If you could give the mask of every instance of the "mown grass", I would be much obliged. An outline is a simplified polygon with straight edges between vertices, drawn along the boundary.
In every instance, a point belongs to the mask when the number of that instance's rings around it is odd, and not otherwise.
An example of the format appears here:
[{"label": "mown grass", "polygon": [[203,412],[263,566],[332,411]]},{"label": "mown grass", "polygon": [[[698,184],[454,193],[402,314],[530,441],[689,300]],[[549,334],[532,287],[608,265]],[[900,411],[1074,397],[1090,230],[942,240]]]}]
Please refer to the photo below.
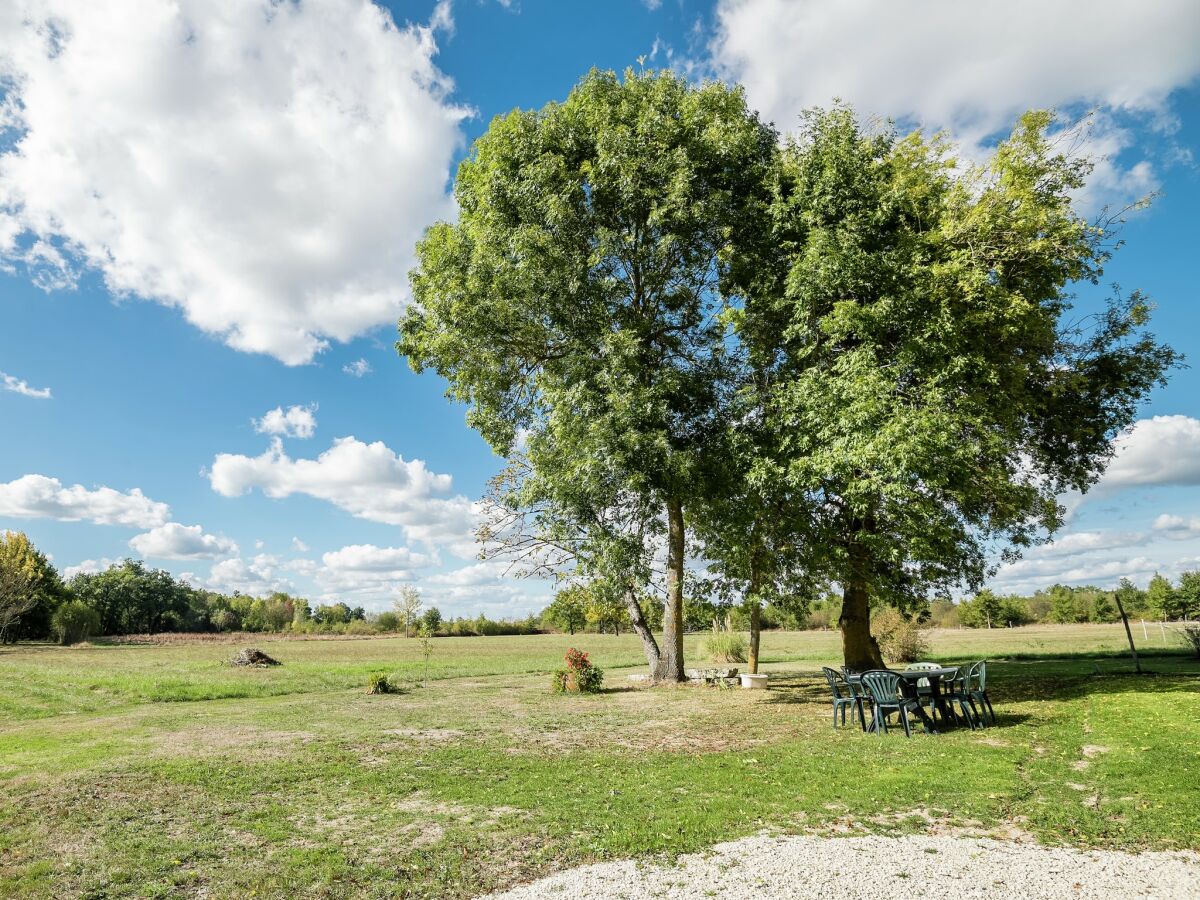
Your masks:
[{"label": "mown grass", "polygon": [[[0,652],[6,720],[0,729],[0,894],[7,896],[198,896],[316,897],[469,896],[576,863],[620,856],[683,852],[770,827],[827,831],[965,829],[972,834],[1027,832],[1046,842],[1133,849],[1200,847],[1200,665],[1179,654],[1148,659],[1157,674],[1133,677],[1127,660],[1104,653],[1124,635],[1110,629],[1082,627],[935,634],[935,658],[988,658],[1001,723],[983,732],[877,737],[832,728],[817,665],[836,658],[836,635],[767,635],[766,650],[774,686],[770,692],[636,688],[617,667],[639,661],[633,639],[595,636],[438,640],[431,686],[419,688],[420,654],[413,640],[276,643],[268,649],[285,663],[277,670],[235,671],[224,668],[229,646],[29,648]],[[608,691],[596,697],[553,697],[544,676],[571,643],[585,648],[609,671]],[[366,695],[367,673],[396,672],[409,687],[399,695]]]}]

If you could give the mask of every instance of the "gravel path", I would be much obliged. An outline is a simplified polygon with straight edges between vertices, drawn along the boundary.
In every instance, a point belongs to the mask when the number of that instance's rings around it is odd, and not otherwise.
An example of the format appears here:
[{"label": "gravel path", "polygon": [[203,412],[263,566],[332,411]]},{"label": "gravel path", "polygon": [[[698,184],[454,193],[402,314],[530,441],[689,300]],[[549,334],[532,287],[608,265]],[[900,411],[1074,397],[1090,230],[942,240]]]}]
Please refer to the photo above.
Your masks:
[{"label": "gravel path", "polygon": [[718,845],[709,852],[683,856],[676,865],[639,864],[629,860],[588,866],[557,874],[507,892],[490,895],[491,900],[623,900],[703,898],[712,897],[727,900],[860,900],[906,897],[928,900],[975,898],[1021,898],[1025,900],[1152,898],[1183,900],[1200,897],[1200,856],[1192,852],[1130,853],[1043,847],[1036,844],[950,836],[774,837],[764,835]]}]

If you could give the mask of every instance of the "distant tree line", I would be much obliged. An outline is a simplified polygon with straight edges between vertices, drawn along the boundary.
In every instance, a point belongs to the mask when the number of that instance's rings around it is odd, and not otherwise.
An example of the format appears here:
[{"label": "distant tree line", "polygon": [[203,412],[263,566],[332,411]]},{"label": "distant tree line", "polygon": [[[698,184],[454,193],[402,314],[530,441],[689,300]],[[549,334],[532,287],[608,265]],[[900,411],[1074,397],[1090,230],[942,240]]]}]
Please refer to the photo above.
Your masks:
[{"label": "distant tree line", "polygon": [[126,559],[99,573],[80,573],[65,581],[49,560],[20,532],[5,532],[0,535],[0,641],[47,640],[75,643],[94,637],[133,634],[247,632],[362,635],[414,632],[414,625],[429,635],[462,636],[536,633],[540,629],[535,617],[497,621],[484,617],[445,619],[435,606],[421,611],[419,601],[410,611],[412,621],[406,622],[399,611],[368,614],[364,608],[340,601],[320,603],[279,591],[261,597],[199,589],[161,569],[148,568],[142,561]]}]

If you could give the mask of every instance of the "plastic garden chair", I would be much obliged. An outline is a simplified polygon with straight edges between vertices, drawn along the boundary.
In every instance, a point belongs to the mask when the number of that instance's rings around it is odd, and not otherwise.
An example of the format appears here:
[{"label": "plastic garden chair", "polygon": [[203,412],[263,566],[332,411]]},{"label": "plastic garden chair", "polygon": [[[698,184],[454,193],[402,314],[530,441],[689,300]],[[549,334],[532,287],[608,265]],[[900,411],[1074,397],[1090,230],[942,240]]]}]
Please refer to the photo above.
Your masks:
[{"label": "plastic garden chair", "polygon": [[895,672],[884,670],[874,670],[861,674],[861,683],[867,690],[873,703],[873,716],[870,730],[876,733],[888,733],[887,716],[893,713],[899,713],[906,737],[911,737],[911,728],[908,715],[909,710],[917,709],[920,705],[915,697],[901,693],[900,678]]},{"label": "plastic garden chair", "polygon": [[[916,690],[918,702],[929,707],[931,717],[936,716],[937,710],[933,700],[932,687],[928,678],[921,678],[916,681]],[[933,662],[914,662],[906,666],[906,671],[928,671],[942,668],[941,664]]]},{"label": "plastic garden chair", "polygon": [[978,661],[970,666],[966,679],[968,697],[970,698],[972,707],[978,702],[981,708],[986,709],[993,725],[997,720],[987,692],[987,682],[986,661]]},{"label": "plastic garden chair", "polygon": [[968,681],[966,673],[959,667],[951,677],[942,679],[942,695],[946,702],[947,707],[956,719],[961,719],[967,723],[972,730],[982,727],[982,722],[978,721],[976,711],[968,691]]},{"label": "plastic garden chair", "polygon": [[865,716],[863,708],[863,697],[861,691],[835,670],[824,666],[822,669],[832,694],[833,716],[833,727],[837,729],[839,710],[841,714],[841,724],[846,725],[846,711],[849,707],[857,710],[862,730],[866,730]]}]

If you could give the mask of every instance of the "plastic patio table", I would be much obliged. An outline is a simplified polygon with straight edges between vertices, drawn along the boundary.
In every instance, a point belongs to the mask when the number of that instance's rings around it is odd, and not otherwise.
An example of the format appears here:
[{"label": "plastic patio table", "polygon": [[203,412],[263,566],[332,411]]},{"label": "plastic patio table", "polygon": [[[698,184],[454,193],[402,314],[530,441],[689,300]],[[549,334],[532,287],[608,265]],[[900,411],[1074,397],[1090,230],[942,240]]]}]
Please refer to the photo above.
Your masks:
[{"label": "plastic patio table", "polygon": [[[911,692],[910,696],[916,697],[917,682],[922,678],[929,679],[931,703],[936,706],[944,721],[953,721],[953,715],[946,704],[941,691],[941,682],[943,678],[953,678],[959,671],[959,667],[942,667],[935,669],[909,670],[888,669],[900,678],[906,693]],[[916,709],[917,714],[928,733],[937,733],[932,720],[918,702]],[[860,683],[860,672],[846,677],[850,683]]]}]

